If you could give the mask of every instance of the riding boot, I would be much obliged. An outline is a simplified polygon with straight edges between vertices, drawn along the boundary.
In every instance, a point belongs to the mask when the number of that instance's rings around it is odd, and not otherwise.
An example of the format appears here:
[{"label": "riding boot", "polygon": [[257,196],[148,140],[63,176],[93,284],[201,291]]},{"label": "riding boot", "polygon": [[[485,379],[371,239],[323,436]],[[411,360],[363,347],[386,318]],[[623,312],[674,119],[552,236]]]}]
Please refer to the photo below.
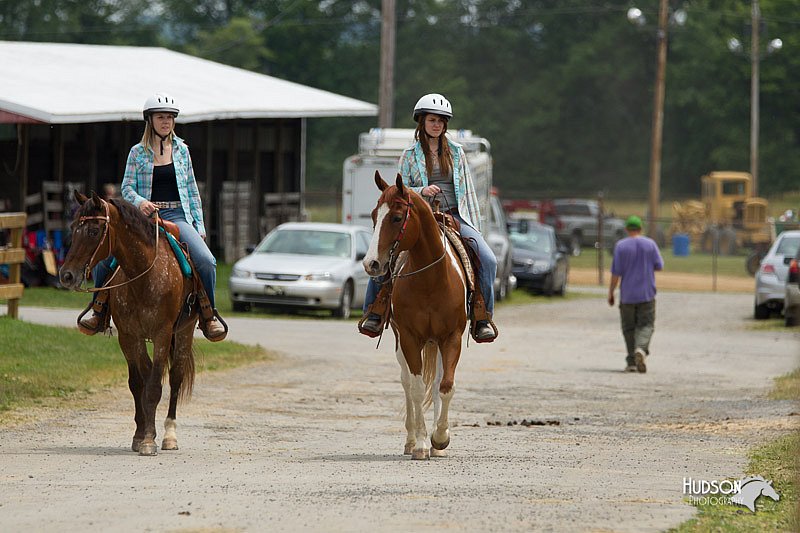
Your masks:
[{"label": "riding boot", "polygon": [[[90,336],[106,329],[109,324],[108,308],[109,290],[104,290],[96,293],[94,300],[79,316],[77,321],[79,330],[86,335]],[[92,314],[86,318],[85,316],[91,308]]]},{"label": "riding boot", "polygon": [[200,328],[207,339],[212,342],[219,342],[226,338],[228,330],[227,324],[221,318],[216,308],[212,308],[208,296],[205,291],[201,289],[198,293],[198,301],[200,309],[200,318],[199,322]]},{"label": "riding boot", "polygon": [[493,342],[499,333],[494,323],[493,323],[491,314],[487,311],[484,298],[480,290],[476,289],[473,294],[473,296],[470,330],[472,338],[478,343],[484,343]]},{"label": "riding boot", "polygon": [[386,282],[381,287],[374,302],[368,308],[366,312],[358,324],[359,332],[369,337],[375,337],[379,336],[387,321],[390,309],[391,289],[391,282]]}]

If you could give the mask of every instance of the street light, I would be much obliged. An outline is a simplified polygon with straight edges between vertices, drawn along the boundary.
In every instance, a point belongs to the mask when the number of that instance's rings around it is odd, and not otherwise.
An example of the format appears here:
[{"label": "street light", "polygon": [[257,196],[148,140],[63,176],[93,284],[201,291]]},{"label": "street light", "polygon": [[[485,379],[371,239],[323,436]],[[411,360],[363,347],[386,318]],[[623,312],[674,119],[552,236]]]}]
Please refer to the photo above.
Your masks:
[{"label": "street light", "polygon": [[[762,21],[758,0],[753,0],[751,14],[751,43],[750,47],[751,69],[751,124],[750,147],[750,173],[752,177],[752,196],[758,196],[759,168],[759,145],[760,95],[759,91],[760,79],[760,60],[772,53],[779,51],[783,47],[782,39],[776,38],[769,41],[763,54],[760,49],[759,39]],[[727,46],[731,52],[745,54],[744,46],[739,39],[732,37],[727,40]]]},{"label": "street light", "polygon": [[[679,26],[683,26],[687,19],[686,11],[682,9],[674,10],[670,15],[669,0],[660,0],[659,9],[657,36],[656,76],[654,94],[651,147],[651,156],[649,178],[649,192],[647,224],[647,233],[652,239],[657,237],[656,223],[658,216],[660,193],[661,167],[661,158],[663,139],[663,116],[665,85],[665,74],[667,58],[667,31],[669,23]],[[640,27],[644,27],[647,21],[641,10],[633,6],[627,10],[627,18],[633,24]]]}]

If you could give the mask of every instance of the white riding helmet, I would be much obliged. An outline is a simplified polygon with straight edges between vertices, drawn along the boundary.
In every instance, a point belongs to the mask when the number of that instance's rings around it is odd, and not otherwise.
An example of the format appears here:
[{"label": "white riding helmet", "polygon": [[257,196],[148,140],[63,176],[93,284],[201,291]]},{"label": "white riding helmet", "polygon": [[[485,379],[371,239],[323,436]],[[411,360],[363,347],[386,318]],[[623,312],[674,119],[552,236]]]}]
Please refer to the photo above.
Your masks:
[{"label": "white riding helmet", "polygon": [[176,118],[179,113],[179,108],[177,103],[173,97],[165,93],[156,93],[145,101],[143,109],[143,116],[144,120],[147,120],[149,115],[158,112],[172,113]]},{"label": "white riding helmet", "polygon": [[418,121],[419,116],[430,113],[440,115],[449,118],[453,116],[451,104],[443,95],[436,93],[433,93],[422,96],[415,105],[413,116],[414,122]]}]

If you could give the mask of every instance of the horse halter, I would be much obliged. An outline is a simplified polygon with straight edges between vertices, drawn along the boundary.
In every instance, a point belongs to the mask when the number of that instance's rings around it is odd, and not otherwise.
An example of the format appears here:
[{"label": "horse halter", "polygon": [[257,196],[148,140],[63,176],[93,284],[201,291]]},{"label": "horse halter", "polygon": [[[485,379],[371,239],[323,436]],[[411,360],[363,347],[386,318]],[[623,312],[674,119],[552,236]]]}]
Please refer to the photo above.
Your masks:
[{"label": "horse halter", "polygon": [[[109,236],[110,216],[107,202],[101,199],[105,214],[104,215],[88,216],[80,216],[78,227],[82,226],[87,220],[99,220],[104,222],[103,235],[85,266],[84,271],[84,277],[88,280],[92,263],[105,240],[107,236]],[[109,255],[110,255],[112,248],[109,237]]]},{"label": "horse halter", "polygon": [[[394,198],[394,202],[403,204],[406,208],[403,224],[399,232],[389,251],[389,273],[393,279],[409,277],[416,274],[424,271],[432,267],[443,260],[447,253],[447,249],[445,244],[443,253],[440,257],[427,265],[414,271],[403,274],[391,274],[398,256],[394,255],[396,250],[404,236],[410,217],[411,206],[412,204],[411,200],[401,197],[401,199]],[[447,240],[442,231],[443,243]]]},{"label": "horse halter", "polygon": [[[108,202],[101,199],[102,204],[106,215],[88,216],[81,216],[79,219],[79,227],[89,220],[100,220],[105,222],[103,235],[87,263],[84,268],[84,277],[88,280],[92,264],[96,256],[107,236],[109,236],[109,256],[113,248],[111,241],[109,229],[110,225],[110,216]],[[154,223],[155,231],[155,253],[152,262],[148,268],[136,276],[122,283],[114,285],[109,285],[121,267],[118,267],[103,287],[98,287],[87,289],[84,292],[97,292],[123,286],[128,284],[140,278],[149,272],[153,267],[158,257],[159,245],[159,237],[158,208],[155,212],[156,219]]]}]

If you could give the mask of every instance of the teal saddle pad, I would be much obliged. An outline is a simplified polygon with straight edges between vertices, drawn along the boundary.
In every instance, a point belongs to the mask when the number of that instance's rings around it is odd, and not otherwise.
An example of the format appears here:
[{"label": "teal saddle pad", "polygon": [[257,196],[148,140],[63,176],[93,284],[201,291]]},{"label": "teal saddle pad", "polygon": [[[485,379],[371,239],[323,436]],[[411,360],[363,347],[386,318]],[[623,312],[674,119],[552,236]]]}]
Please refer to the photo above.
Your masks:
[{"label": "teal saddle pad", "polygon": [[[192,269],[179,243],[171,234],[167,233],[163,227],[159,226],[161,233],[165,234],[172,250],[178,261],[183,275],[188,278],[192,278]],[[118,265],[118,260],[114,257],[109,267],[111,271],[115,270]]]}]

